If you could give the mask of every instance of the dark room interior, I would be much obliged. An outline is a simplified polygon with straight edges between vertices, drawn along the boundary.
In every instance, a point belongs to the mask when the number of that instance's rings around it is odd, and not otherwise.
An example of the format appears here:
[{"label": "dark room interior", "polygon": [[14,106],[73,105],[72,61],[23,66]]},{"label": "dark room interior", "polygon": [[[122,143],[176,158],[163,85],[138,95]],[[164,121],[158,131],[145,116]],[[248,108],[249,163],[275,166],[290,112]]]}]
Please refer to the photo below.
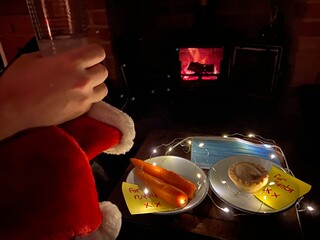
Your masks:
[{"label": "dark room interior", "polygon": [[[273,0],[154,0],[109,0],[101,1],[97,0],[87,4],[89,9],[95,11],[105,10],[107,23],[93,23],[91,34],[98,28],[103,39],[103,27],[107,26],[108,43],[101,41],[111,51],[106,63],[110,68],[110,77],[105,81],[110,91],[105,101],[121,109],[134,119],[136,130],[135,145],[126,155],[114,156],[100,154],[93,162],[100,200],[106,200],[130,164],[129,159],[135,155],[149,134],[156,130],[185,131],[216,136],[236,133],[247,134],[252,132],[267,139],[273,139],[283,151],[291,170],[296,177],[312,185],[311,191],[304,197],[302,203],[310,203],[317,207],[314,212],[300,211],[299,215],[304,235],[303,239],[314,239],[318,232],[320,211],[319,176],[316,166],[318,157],[317,147],[320,130],[319,108],[320,104],[320,11],[312,10],[307,1]],[[31,31],[14,55],[37,50]],[[312,19],[313,26],[293,26],[294,19],[300,20],[305,18]],[[8,33],[0,28],[0,39],[5,50],[9,46],[7,37]],[[23,5],[16,15],[27,15]],[[314,9],[320,10],[320,1],[310,1],[316,5]],[[125,228],[120,233],[119,239],[126,239]],[[0,17],[7,17],[7,13],[1,13]]]}]

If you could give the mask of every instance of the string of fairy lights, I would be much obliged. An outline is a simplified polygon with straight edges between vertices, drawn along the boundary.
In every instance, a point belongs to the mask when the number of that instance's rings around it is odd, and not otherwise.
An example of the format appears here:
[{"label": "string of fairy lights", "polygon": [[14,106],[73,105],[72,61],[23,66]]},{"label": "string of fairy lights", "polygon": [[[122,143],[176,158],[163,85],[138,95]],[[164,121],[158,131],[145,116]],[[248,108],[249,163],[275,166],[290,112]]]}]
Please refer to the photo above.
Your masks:
[{"label": "string of fairy lights", "polygon": [[[254,142],[260,144],[266,148],[272,148],[278,152],[281,156],[285,165],[284,169],[289,175],[295,176],[291,170],[288,165],[285,155],[280,147],[276,143],[274,140],[264,138],[258,135],[252,134],[245,135],[237,133],[233,133],[235,134],[224,135],[221,137],[227,138],[233,137]],[[181,147],[182,150],[186,153],[190,153],[192,146],[192,142],[195,137],[194,136],[190,136],[185,138],[174,138],[171,142],[167,143],[163,143],[153,148],[149,158],[155,157],[161,151],[160,155],[164,150],[166,156],[170,156],[172,152],[175,148]],[[302,202],[303,196],[296,200],[295,205],[297,212],[306,212],[310,213],[315,212],[316,208],[313,206]],[[226,213],[232,214],[233,216],[246,215],[251,215],[247,212],[239,213],[233,213],[229,207],[225,206],[221,206],[218,204],[209,193],[207,195],[210,199],[216,208]],[[200,142],[198,147],[203,147],[204,143]],[[272,153],[270,159],[276,158]],[[262,213],[258,211],[257,213]]]}]

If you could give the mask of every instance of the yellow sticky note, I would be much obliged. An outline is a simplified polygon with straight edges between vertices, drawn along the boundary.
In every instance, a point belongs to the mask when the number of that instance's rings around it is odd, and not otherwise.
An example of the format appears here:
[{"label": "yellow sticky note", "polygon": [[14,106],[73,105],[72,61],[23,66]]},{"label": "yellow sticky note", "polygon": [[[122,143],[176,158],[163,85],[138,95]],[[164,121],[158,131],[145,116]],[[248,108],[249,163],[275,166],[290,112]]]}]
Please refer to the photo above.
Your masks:
[{"label": "yellow sticky note", "polygon": [[155,194],[151,192],[147,193],[143,193],[145,192],[137,185],[124,182],[122,184],[122,191],[128,208],[131,214],[141,214],[158,212],[165,211],[175,210],[177,209],[173,206],[167,203],[161,199]]},{"label": "yellow sticky note", "polygon": [[254,194],[258,199],[273,208],[278,210],[283,208],[293,203],[300,197],[306,194],[311,189],[311,185],[308,184],[284,172],[280,169],[274,166],[269,172],[269,182],[264,189]]}]

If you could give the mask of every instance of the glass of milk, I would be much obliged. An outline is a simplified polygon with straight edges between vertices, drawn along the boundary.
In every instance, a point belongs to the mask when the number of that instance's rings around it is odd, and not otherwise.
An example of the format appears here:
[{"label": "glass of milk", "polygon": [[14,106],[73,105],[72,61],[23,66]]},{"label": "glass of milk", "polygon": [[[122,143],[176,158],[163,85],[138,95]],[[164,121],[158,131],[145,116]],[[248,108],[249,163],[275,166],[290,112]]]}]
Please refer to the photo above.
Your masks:
[{"label": "glass of milk", "polygon": [[40,52],[41,52],[43,56],[47,56],[59,53],[69,49],[77,47],[87,42],[87,22],[85,9],[83,0],[26,0],[29,12],[35,32]]}]

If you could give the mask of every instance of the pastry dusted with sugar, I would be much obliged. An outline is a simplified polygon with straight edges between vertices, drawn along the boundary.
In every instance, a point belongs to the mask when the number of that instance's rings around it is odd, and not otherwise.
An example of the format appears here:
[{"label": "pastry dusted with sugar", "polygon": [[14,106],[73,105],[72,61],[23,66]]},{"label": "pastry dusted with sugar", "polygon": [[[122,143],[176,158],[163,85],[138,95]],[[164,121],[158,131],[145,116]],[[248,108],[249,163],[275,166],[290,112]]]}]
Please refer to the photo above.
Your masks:
[{"label": "pastry dusted with sugar", "polygon": [[242,161],[240,162],[236,162],[230,165],[228,169],[228,176],[240,191],[250,193],[254,193],[258,191],[262,188],[268,183],[269,177],[268,173],[264,167],[257,163]]}]

